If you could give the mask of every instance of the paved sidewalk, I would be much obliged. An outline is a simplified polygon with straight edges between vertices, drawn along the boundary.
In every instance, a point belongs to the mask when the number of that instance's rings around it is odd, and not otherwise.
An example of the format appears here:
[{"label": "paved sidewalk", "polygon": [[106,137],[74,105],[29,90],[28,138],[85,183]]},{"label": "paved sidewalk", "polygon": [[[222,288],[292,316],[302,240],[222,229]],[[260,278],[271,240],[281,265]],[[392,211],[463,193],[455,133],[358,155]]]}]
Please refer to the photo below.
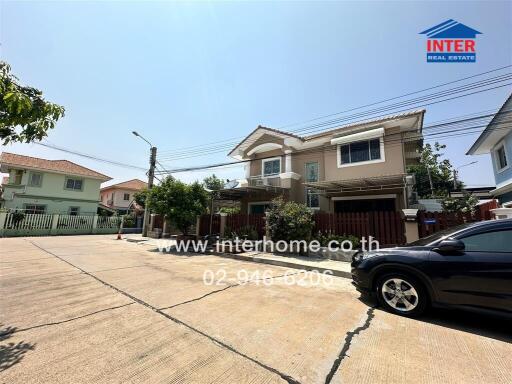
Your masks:
[{"label": "paved sidewalk", "polygon": [[[319,258],[292,256],[283,256],[270,253],[257,252],[233,253],[225,253],[211,252],[212,255],[245,261],[260,263],[296,269],[311,271],[315,270],[321,273],[327,271],[331,271],[334,276],[346,278],[351,278],[351,268],[349,262],[344,262]],[[123,238],[130,242],[136,242],[142,245],[156,247],[161,246],[163,242],[174,240],[169,239],[154,239],[137,235],[123,235]]]}]

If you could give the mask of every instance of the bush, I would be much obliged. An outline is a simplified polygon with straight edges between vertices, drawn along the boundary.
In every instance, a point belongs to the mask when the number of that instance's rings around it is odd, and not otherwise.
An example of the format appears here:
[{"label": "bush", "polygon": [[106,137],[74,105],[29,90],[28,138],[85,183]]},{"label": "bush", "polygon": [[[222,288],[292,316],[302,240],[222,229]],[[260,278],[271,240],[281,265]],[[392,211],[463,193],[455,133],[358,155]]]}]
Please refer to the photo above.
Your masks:
[{"label": "bush", "polygon": [[456,198],[448,197],[442,200],[441,204],[444,212],[453,213],[459,213],[457,212],[466,213],[473,213],[478,202],[478,199],[472,195],[468,193],[464,193],[462,198]]},{"label": "bush", "polygon": [[294,202],[285,202],[281,197],[273,201],[271,206],[266,215],[266,226],[272,240],[275,241],[283,240],[288,242],[292,240],[304,240],[309,241],[311,238],[312,230],[314,226],[313,213],[306,205]]},{"label": "bush", "polygon": [[128,228],[134,228],[135,226],[135,217],[132,215],[126,215],[125,217],[124,215],[123,227]]},{"label": "bush", "polygon": [[315,239],[319,241],[319,242],[322,247],[327,247],[330,241],[336,241],[339,246],[342,242],[347,240],[351,242],[353,249],[357,249],[360,245],[360,240],[357,236],[351,235],[339,235],[329,232],[323,232],[319,231],[315,236]]}]

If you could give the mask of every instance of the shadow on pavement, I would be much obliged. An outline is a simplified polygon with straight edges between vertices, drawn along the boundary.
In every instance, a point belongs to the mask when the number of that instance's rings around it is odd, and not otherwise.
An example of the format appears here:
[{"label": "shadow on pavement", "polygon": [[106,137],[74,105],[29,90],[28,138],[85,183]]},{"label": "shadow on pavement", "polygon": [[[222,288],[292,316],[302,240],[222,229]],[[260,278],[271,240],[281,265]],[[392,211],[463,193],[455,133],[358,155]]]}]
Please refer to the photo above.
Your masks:
[{"label": "shadow on pavement", "polygon": [[508,318],[496,315],[477,313],[471,311],[439,309],[432,309],[418,320],[441,326],[490,338],[510,343],[512,343],[512,330],[510,327],[510,318]]},{"label": "shadow on pavement", "polygon": [[[446,309],[432,308],[423,315],[415,320],[437,325],[494,339],[510,343],[512,343],[512,330],[510,326],[510,318],[503,316],[480,313],[455,309]],[[373,307],[377,306],[377,300],[362,294],[359,300],[365,304]],[[383,310],[381,307],[379,310]]]},{"label": "shadow on pavement", "polygon": [[0,325],[0,372],[4,371],[21,361],[26,353],[30,350],[34,350],[36,344],[32,344],[21,341],[17,343],[9,342],[4,342],[9,339],[16,330],[16,327],[5,327],[2,325]]}]

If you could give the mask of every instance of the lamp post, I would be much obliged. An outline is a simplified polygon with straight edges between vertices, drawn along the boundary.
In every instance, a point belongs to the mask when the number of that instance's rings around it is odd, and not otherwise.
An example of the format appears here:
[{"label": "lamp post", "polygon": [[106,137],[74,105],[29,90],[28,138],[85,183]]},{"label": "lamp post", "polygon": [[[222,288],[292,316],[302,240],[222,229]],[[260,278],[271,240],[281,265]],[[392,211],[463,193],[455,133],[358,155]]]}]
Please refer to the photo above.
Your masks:
[{"label": "lamp post", "polygon": [[[150,158],[149,162],[150,166],[148,173],[148,190],[150,190],[153,186],[155,166],[156,164],[156,158],[157,148],[155,147],[146,139],[137,132],[132,130],[133,135],[137,136],[146,142],[151,147],[150,154]],[[142,236],[146,237],[147,236],[149,221],[149,208],[146,200],[146,205],[144,211],[144,216],[143,225]]]},{"label": "lamp post", "polygon": [[472,162],[465,164],[462,165],[458,167],[453,170],[453,185],[455,191],[457,188],[457,180],[458,170],[464,167],[474,164],[478,163],[478,161],[472,161]]}]

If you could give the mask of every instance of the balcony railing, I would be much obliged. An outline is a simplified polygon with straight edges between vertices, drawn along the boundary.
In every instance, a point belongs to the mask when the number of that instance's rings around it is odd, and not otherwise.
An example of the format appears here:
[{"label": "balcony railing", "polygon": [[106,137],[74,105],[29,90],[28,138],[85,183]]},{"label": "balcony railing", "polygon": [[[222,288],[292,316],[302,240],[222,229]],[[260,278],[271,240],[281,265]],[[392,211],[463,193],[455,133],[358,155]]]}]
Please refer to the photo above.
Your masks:
[{"label": "balcony railing", "polygon": [[255,187],[281,187],[281,179],[278,174],[277,175],[259,176],[254,176],[249,178],[248,181],[248,186]]}]

